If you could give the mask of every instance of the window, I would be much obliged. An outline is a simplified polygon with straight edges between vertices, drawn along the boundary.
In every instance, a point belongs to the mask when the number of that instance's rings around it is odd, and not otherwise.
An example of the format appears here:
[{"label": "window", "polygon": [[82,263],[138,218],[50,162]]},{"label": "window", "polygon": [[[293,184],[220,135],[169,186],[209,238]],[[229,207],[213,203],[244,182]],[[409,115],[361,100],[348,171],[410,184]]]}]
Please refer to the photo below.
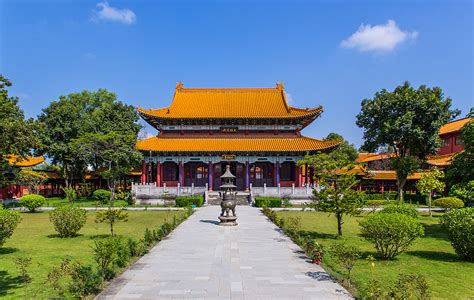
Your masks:
[{"label": "window", "polygon": [[450,142],[449,138],[444,138],[446,139],[443,139],[442,147],[448,147],[450,146]]},{"label": "window", "polygon": [[456,136],[455,141],[455,145],[463,145],[464,143],[461,137],[462,136]]}]

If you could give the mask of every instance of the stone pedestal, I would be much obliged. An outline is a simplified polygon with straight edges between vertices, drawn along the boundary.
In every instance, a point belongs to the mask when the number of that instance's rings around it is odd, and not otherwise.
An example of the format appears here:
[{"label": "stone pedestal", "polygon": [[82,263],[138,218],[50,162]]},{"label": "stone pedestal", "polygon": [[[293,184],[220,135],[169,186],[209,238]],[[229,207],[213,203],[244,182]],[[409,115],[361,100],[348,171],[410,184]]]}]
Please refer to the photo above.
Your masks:
[{"label": "stone pedestal", "polygon": [[236,223],[237,217],[235,216],[220,216],[218,217],[220,221],[219,225],[224,226],[234,226],[238,225],[237,221]]}]

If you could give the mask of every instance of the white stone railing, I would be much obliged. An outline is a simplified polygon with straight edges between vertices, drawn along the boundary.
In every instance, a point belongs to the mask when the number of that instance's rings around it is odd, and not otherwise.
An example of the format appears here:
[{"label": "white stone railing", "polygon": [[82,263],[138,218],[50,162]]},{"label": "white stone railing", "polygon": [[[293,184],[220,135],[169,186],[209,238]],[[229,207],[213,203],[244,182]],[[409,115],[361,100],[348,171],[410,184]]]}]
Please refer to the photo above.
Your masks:
[{"label": "white stone railing", "polygon": [[265,183],[263,187],[253,187],[251,183],[250,188],[250,192],[253,199],[256,196],[265,196],[286,197],[291,198],[296,197],[312,198],[314,188],[307,185],[303,187],[295,187],[294,184],[290,187],[267,187]]},{"label": "white stone railing", "polygon": [[136,197],[138,199],[145,199],[162,198],[168,196],[181,196],[200,195],[204,194],[207,189],[207,183],[205,187],[195,187],[193,183],[192,186],[181,187],[179,183],[177,187],[167,187],[165,183],[162,187],[157,187],[155,183],[149,183],[145,184],[132,184],[132,192]]}]

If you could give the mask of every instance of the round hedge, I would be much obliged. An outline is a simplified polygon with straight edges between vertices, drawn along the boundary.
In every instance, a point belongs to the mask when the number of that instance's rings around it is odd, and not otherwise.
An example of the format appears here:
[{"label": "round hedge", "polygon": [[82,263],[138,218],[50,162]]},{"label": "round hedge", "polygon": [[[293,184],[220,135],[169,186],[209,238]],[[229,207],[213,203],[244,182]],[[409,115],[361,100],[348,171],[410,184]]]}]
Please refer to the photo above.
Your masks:
[{"label": "round hedge", "polygon": [[367,240],[373,243],[379,255],[383,259],[391,259],[408,248],[413,243],[415,239],[424,235],[424,227],[414,218],[402,213],[396,213],[377,212],[379,213],[372,214],[364,218],[360,221],[361,231],[361,235]]},{"label": "round hedge", "polygon": [[21,197],[19,202],[21,206],[25,207],[31,212],[35,212],[37,208],[38,208],[44,205],[46,201],[44,196],[33,194],[29,194],[31,195],[26,195]]},{"label": "round hedge", "polygon": [[454,197],[442,197],[444,198],[440,198],[433,201],[433,205],[439,207],[447,209],[455,209],[464,207],[464,203],[461,199]]},{"label": "round hedge", "polygon": [[442,226],[447,232],[452,245],[455,251],[463,260],[474,261],[474,208],[465,208],[453,210],[446,213],[441,217],[440,222]]},{"label": "round hedge", "polygon": [[4,244],[7,239],[12,235],[15,229],[21,220],[21,219],[20,215],[18,211],[9,210],[4,208],[0,206],[0,248]]},{"label": "round hedge", "polygon": [[108,203],[109,200],[110,202],[111,193],[110,191],[102,189],[98,189],[93,192],[92,198],[102,204],[104,204]]},{"label": "round hedge", "polygon": [[86,210],[71,206],[61,206],[51,211],[49,217],[60,237],[71,237],[76,236],[78,231],[85,225],[86,221]]}]

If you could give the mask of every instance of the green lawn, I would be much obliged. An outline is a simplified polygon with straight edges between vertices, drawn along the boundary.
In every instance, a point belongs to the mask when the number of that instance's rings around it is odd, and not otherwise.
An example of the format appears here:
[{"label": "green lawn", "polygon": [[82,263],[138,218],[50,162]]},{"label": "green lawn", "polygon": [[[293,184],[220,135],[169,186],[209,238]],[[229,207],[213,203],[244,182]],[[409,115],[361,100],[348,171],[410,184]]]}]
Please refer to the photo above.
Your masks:
[{"label": "green lawn", "polygon": [[[80,236],[72,238],[57,238],[54,229],[49,220],[48,212],[32,213],[21,212],[22,220],[11,237],[0,250],[0,298],[23,298],[24,292],[17,281],[18,272],[12,261],[13,257],[32,257],[32,264],[28,267],[33,278],[28,298],[32,298],[33,292],[42,287],[36,298],[41,299],[51,296],[43,285],[47,274],[53,266],[59,265],[63,258],[67,257],[85,264],[94,264],[91,245],[94,239],[106,237],[110,233],[108,225],[94,223],[95,212],[87,212],[87,222],[80,232]],[[165,219],[172,221],[173,215],[184,213],[180,211],[130,211],[128,223],[118,222],[115,228],[118,235],[137,239],[141,238],[146,227],[154,228],[162,224]]]},{"label": "green lawn", "polygon": [[[74,202],[73,206],[84,207],[108,207],[109,205],[108,203],[103,205],[99,203],[95,200],[90,198],[80,198],[75,201]],[[60,206],[67,205],[69,204],[68,200],[64,198],[53,197],[51,198],[46,198],[46,202],[44,206],[52,207],[56,207]],[[126,202],[122,200],[118,200],[114,201],[114,207],[117,207],[128,206],[127,202]]]},{"label": "green lawn", "polygon": [[[442,231],[438,222],[440,215],[435,213],[434,217],[422,216],[420,220],[425,226],[425,237],[417,240],[407,252],[401,254],[394,261],[377,261],[374,273],[375,279],[387,286],[396,280],[399,273],[411,273],[422,274],[427,278],[433,298],[456,299],[466,299],[474,297],[474,263],[459,261],[448,239]],[[280,217],[301,217],[302,229],[312,233],[317,242],[321,243],[327,249],[331,244],[336,242],[337,226],[335,217],[326,213],[310,211],[281,211],[277,212]],[[361,237],[358,223],[359,217],[345,217],[343,228],[344,241],[349,244],[358,246],[363,251],[363,256],[357,263],[352,272],[352,280],[361,291],[371,278],[370,268],[365,259],[368,255],[376,255],[373,245]],[[324,268],[334,276],[340,279],[342,274],[346,277],[346,272],[339,267],[330,255],[325,255]]]}]

